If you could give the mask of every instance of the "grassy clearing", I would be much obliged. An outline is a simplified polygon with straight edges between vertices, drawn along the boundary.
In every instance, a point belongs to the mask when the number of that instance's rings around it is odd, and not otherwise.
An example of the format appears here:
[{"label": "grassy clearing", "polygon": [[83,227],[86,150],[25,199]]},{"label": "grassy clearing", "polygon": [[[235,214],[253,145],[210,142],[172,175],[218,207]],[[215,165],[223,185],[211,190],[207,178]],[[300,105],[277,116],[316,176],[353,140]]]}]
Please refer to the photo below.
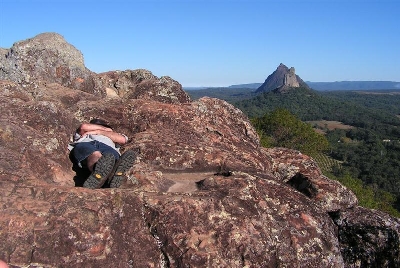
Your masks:
[{"label": "grassy clearing", "polygon": [[322,153],[319,153],[315,155],[314,154],[313,158],[317,163],[320,168],[323,172],[327,172],[331,173],[333,170],[334,169],[341,169],[342,165],[342,162],[334,159]]},{"label": "grassy clearing", "polygon": [[355,128],[352,126],[343,124],[342,122],[336,121],[319,120],[317,121],[307,121],[307,123],[311,124],[316,131],[320,133],[324,133],[329,130],[339,129],[343,129],[345,130]]}]

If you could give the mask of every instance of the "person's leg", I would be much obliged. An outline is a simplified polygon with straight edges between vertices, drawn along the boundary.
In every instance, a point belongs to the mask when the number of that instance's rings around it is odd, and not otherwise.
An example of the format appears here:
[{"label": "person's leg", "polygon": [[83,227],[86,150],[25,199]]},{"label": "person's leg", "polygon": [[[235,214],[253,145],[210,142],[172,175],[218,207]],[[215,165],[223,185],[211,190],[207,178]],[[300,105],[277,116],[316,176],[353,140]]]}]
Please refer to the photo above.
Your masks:
[{"label": "person's leg", "polygon": [[102,156],[102,153],[99,151],[94,151],[92,154],[87,157],[86,162],[87,168],[92,172],[93,172],[94,166]]},{"label": "person's leg", "polygon": [[97,150],[101,152],[101,154],[112,154],[116,160],[118,160],[120,156],[120,153],[113,148],[107,145],[100,142],[98,142],[97,146]]},{"label": "person's leg", "polygon": [[83,187],[83,185],[84,181],[88,178],[91,173],[88,169],[83,167],[84,166],[86,167],[86,165],[84,165],[79,166],[74,155],[74,150],[76,149],[74,149],[70,152],[69,157],[69,158],[72,163],[72,169],[75,173],[75,175],[73,179],[74,181],[75,187]]},{"label": "person's leg", "polygon": [[[77,143],[72,151],[73,155],[74,161],[76,165],[84,169],[89,169],[87,161],[90,155],[92,155],[94,152],[99,151],[97,147],[97,145],[95,141],[91,141],[93,142],[87,142]],[[95,162],[93,158],[92,161],[91,166],[93,169],[93,165],[98,159]]]},{"label": "person's leg", "polygon": [[9,267],[7,263],[1,260],[0,261],[0,268],[9,268]]},{"label": "person's leg", "polygon": [[83,184],[83,187],[88,188],[94,189],[101,188],[105,183],[111,174],[112,171],[114,167],[115,161],[114,155],[107,153],[103,154],[98,160],[98,161],[93,164],[93,170],[89,177],[87,178]]},{"label": "person's leg", "polygon": [[74,154],[75,161],[79,166],[88,171],[90,175],[87,177],[83,183],[83,187],[88,188],[101,188],[107,180],[114,166],[116,157],[114,156],[119,156],[118,152],[114,153],[112,148],[97,141],[89,142],[80,143],[76,144],[73,150]]},{"label": "person's leg", "polygon": [[74,159],[74,163],[82,168],[87,169],[92,173],[94,166],[98,160],[103,156],[101,155],[108,153],[113,154],[115,159],[119,159],[119,153],[109,146],[97,141],[90,142],[85,142],[76,144],[75,147],[72,151]]}]

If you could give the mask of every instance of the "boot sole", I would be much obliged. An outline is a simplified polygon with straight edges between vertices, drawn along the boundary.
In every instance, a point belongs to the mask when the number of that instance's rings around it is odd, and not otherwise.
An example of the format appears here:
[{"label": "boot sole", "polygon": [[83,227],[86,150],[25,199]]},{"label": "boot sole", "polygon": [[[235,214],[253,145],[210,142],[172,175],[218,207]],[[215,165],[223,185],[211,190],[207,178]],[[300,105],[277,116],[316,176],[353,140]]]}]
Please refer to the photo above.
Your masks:
[{"label": "boot sole", "polygon": [[95,166],[94,170],[91,174],[86,180],[83,185],[83,187],[93,189],[97,189],[102,187],[105,183],[109,177],[114,166],[115,161],[115,157],[111,154],[104,154],[98,161]]},{"label": "boot sole", "polygon": [[125,180],[126,179],[125,172],[129,170],[133,165],[136,159],[136,154],[133,150],[129,150],[124,153],[121,156],[118,160],[115,166],[116,166],[115,170],[114,175],[110,180],[110,188],[119,188]]}]

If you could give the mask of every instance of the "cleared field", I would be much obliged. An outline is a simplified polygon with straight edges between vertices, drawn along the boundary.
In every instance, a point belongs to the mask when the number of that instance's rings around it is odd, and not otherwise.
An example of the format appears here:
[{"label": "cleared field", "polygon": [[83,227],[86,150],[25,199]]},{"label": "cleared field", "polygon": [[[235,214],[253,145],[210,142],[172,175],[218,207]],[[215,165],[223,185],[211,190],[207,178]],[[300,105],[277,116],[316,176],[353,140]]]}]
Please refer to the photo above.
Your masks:
[{"label": "cleared field", "polygon": [[307,123],[311,124],[318,132],[325,133],[325,131],[329,130],[340,129],[349,129],[353,128],[352,126],[348,125],[346,125],[338,121],[331,121],[323,120],[319,120],[317,121],[307,121]]}]

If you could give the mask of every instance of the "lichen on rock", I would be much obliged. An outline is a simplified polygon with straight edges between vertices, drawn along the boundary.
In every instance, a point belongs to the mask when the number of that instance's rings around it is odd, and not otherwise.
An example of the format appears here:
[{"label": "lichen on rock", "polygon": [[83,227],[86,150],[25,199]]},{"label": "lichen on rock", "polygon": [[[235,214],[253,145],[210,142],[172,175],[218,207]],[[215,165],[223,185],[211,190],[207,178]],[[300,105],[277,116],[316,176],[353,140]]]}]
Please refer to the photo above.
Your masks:
[{"label": "lichen on rock", "polygon": [[[99,74],[94,73],[84,67],[81,53],[57,34],[44,34],[17,43],[10,49],[2,49],[0,61],[0,184],[2,188],[0,227],[0,258],[15,267],[217,267],[395,267],[400,265],[399,240],[400,220],[381,212],[358,207],[355,195],[341,184],[324,176],[312,158],[299,152],[283,148],[262,148],[257,133],[246,116],[238,109],[222,100],[209,98],[191,101],[178,82],[169,77],[157,77],[147,70],[112,71]],[[72,166],[66,149],[72,135],[79,123],[96,117],[101,117],[113,123],[114,130],[128,135],[130,141],[122,150],[132,149],[139,153],[136,161],[127,174],[128,178],[121,188],[92,190],[74,186]]]}]

